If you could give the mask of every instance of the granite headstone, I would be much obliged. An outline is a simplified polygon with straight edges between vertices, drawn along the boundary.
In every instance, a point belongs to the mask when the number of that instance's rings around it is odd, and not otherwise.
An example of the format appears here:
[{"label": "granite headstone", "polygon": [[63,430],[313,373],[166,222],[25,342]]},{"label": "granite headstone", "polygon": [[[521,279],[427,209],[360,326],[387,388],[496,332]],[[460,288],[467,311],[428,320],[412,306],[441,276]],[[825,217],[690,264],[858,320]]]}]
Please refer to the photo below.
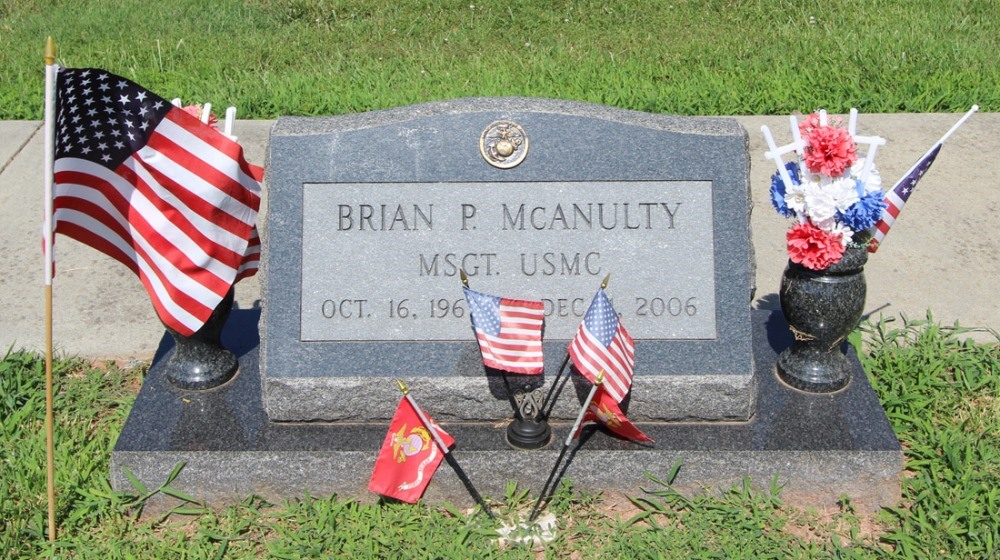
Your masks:
[{"label": "granite headstone", "polygon": [[[636,369],[629,415],[636,420],[747,420],[753,415],[755,386],[750,317],[754,265],[750,240],[747,135],[734,119],[663,116],[564,101],[512,98],[459,100],[329,118],[280,118],[271,133],[268,166],[268,201],[262,266],[261,385],[266,410],[271,421],[383,421],[391,416],[398,397],[392,378],[404,378],[414,392],[433,400],[438,421],[487,421],[511,417],[509,400],[495,373],[484,368],[462,295],[459,270],[467,271],[473,289],[501,296],[542,300],[545,304],[545,375],[526,382],[551,381],[566,357],[566,348],[602,279],[612,273],[608,294],[636,342]],[[552,418],[573,417],[578,400],[563,398]]]},{"label": "granite headstone", "polygon": [[[683,464],[672,485],[685,494],[750,482],[757,489],[781,486],[784,503],[831,507],[846,494],[857,511],[873,511],[899,501],[901,448],[856,357],[850,352],[851,383],[833,394],[806,394],[781,383],[775,373],[775,356],[793,342],[781,312],[750,309],[753,267],[749,236],[746,133],[731,119],[666,117],[568,102],[522,99],[470,99],[325,119],[280,119],[273,130],[269,155],[267,224],[264,233],[262,309],[235,309],[222,334],[223,343],[239,357],[238,375],[224,385],[207,391],[185,391],[167,382],[169,360],[177,351],[165,336],[111,456],[111,481],[117,491],[134,490],[132,476],[148,487],[158,487],[181,465],[169,486],[214,506],[234,504],[253,494],[274,502],[304,494],[373,497],[365,488],[399,394],[392,379],[403,378],[424,407],[458,442],[453,452],[484,495],[501,496],[512,480],[538,492],[559,452],[557,444],[529,452],[514,451],[503,439],[504,421],[513,415],[506,385],[484,368],[462,299],[458,268],[466,268],[473,288],[502,296],[543,299],[546,307],[545,376],[507,376],[550,384],[565,356],[566,345],[604,275],[613,274],[608,292],[636,342],[637,368],[627,413],[657,444],[638,446],[589,427],[567,458],[565,473],[579,490],[634,494],[651,485],[646,473],[664,480],[678,461]],[[424,498],[469,504],[469,492],[452,469],[439,469]],[[557,440],[564,436],[588,386],[577,377],[576,394],[565,390],[551,422]],[[161,492],[144,503],[146,511],[167,511],[178,502]]]}]

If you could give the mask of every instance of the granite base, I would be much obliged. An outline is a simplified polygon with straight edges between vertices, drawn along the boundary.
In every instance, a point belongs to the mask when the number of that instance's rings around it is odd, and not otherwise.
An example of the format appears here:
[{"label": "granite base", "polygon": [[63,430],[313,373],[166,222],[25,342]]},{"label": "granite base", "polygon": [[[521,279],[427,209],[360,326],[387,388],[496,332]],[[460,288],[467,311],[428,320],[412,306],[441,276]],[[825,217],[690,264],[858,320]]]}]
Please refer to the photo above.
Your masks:
[{"label": "granite base", "polygon": [[[898,502],[903,461],[900,445],[854,353],[847,349],[853,370],[851,383],[843,390],[829,394],[807,394],[786,386],[775,376],[776,354],[792,343],[779,311],[754,311],[753,326],[757,384],[756,415],[748,422],[640,423],[640,428],[658,442],[652,448],[623,441],[590,427],[570,453],[565,475],[577,489],[635,495],[656,485],[645,474],[664,479],[677,461],[683,461],[673,486],[684,493],[729,488],[749,477],[755,487],[766,488],[776,479],[786,503],[816,507],[833,505],[845,494],[859,511],[871,511]],[[293,423],[269,421],[262,407],[256,333],[257,310],[235,310],[222,340],[239,357],[240,371],[231,382],[209,391],[193,392],[176,389],[166,381],[162,366],[173,351],[171,337],[165,337],[111,456],[111,480],[114,490],[133,489],[122,469],[126,468],[148,487],[158,487],[180,461],[185,465],[171,486],[216,507],[234,503],[252,494],[274,501],[303,495],[375,498],[366,487],[387,423]],[[458,442],[453,453],[482,495],[501,497],[509,480],[537,492],[542,488],[570,425],[553,423],[554,444],[532,451],[513,450],[504,441],[505,423],[442,423]],[[472,504],[466,489],[449,466],[443,464],[425,494],[424,500]],[[173,499],[159,494],[147,506],[152,512],[173,506]],[[432,395],[413,394],[433,416],[437,411]]]}]

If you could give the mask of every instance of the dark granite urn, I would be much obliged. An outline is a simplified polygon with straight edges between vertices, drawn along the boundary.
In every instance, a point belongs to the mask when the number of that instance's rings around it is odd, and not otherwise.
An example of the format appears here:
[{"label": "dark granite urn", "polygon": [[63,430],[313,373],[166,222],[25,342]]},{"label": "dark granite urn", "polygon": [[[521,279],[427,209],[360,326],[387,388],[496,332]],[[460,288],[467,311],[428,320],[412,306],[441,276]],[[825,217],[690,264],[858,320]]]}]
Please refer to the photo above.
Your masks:
[{"label": "dark granite urn", "polygon": [[866,284],[863,272],[868,253],[864,247],[848,247],[840,261],[821,271],[812,270],[790,261],[783,275],[780,290],[781,309],[795,339],[793,345],[778,356],[777,363],[778,376],[787,384],[802,391],[817,393],[834,392],[846,386],[850,380],[850,363],[841,349],[842,342],[856,326],[862,316],[866,294]]},{"label": "dark granite urn", "polygon": [[189,390],[204,390],[219,386],[232,379],[238,368],[238,361],[234,354],[224,348],[221,344],[221,331],[231,311],[234,299],[234,291],[232,287],[200,330],[189,336],[185,336],[170,328],[165,327],[175,341],[175,350],[165,366],[166,376],[169,382],[179,388]]}]

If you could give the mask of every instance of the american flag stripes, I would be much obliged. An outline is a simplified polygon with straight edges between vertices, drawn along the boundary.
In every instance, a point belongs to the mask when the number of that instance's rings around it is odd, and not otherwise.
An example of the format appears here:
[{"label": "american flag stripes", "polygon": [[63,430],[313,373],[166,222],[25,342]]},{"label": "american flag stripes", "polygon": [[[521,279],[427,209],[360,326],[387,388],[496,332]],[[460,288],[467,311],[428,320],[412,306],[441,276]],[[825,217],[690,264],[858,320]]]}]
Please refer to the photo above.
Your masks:
[{"label": "american flag stripes", "polygon": [[569,345],[569,354],[578,371],[594,384],[602,369],[605,373],[604,386],[607,392],[619,404],[630,391],[635,361],[634,352],[634,341],[621,323],[611,303],[603,289],[599,289],[583,319],[574,338]]},{"label": "american flag stripes", "polygon": [[914,165],[908,173],[898,181],[890,191],[886,193],[884,201],[887,205],[879,222],[875,225],[873,235],[874,242],[871,246],[870,252],[875,252],[903,208],[916,185],[934,161],[943,145],[938,143]]},{"label": "american flag stripes", "polygon": [[257,228],[255,226],[252,230],[248,245],[240,265],[235,282],[254,275],[258,272],[259,268],[261,249],[261,242]]},{"label": "american flag stripes", "polygon": [[544,307],[542,302],[511,299],[485,294],[464,288],[466,298],[484,362],[489,367],[514,373],[529,374],[541,374],[544,368],[542,349],[542,330],[544,315]]},{"label": "american flag stripes", "polygon": [[254,274],[259,258],[259,243],[254,226],[260,202],[260,186],[237,143],[181,109],[128,80],[99,69],[60,69],[57,80],[57,98],[54,211],[54,231],[81,241],[122,262],[140,277],[163,323],[184,335],[191,335],[201,327],[238,278]]}]

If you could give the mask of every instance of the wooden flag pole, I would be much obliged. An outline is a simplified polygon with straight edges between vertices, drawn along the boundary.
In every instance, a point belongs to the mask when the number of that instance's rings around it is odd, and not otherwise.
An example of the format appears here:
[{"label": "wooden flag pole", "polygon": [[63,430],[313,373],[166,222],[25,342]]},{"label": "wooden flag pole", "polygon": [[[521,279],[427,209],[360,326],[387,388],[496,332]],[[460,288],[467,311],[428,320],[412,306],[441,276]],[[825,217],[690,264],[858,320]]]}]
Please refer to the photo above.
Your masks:
[{"label": "wooden flag pole", "polygon": [[46,392],[46,413],[45,420],[48,510],[48,537],[50,542],[56,541],[54,461],[53,376],[53,320],[52,316],[53,236],[53,175],[55,127],[55,45],[52,38],[48,36],[44,51],[45,73],[45,89],[44,112],[45,123],[44,138],[44,171],[45,211],[43,229],[44,252],[45,334],[46,353],[45,360]]},{"label": "wooden flag pole", "polygon": [[432,422],[431,423],[422,410],[409,393],[408,388],[402,380],[397,380],[398,387],[404,396],[413,408],[421,422],[427,429],[438,446],[442,451],[445,459],[452,467],[475,501],[479,504],[490,519],[495,521],[494,514],[488,505],[476,489],[466,474],[452,454],[450,450],[438,433]]},{"label": "wooden flag pole", "polygon": [[558,457],[536,501],[528,518],[528,523],[533,522],[539,512],[539,508],[543,500],[546,495],[565,454],[572,443],[574,437],[582,422],[588,408],[594,397],[597,390],[604,380],[604,371],[602,370],[599,374],[580,410],[575,422],[566,439]]}]

